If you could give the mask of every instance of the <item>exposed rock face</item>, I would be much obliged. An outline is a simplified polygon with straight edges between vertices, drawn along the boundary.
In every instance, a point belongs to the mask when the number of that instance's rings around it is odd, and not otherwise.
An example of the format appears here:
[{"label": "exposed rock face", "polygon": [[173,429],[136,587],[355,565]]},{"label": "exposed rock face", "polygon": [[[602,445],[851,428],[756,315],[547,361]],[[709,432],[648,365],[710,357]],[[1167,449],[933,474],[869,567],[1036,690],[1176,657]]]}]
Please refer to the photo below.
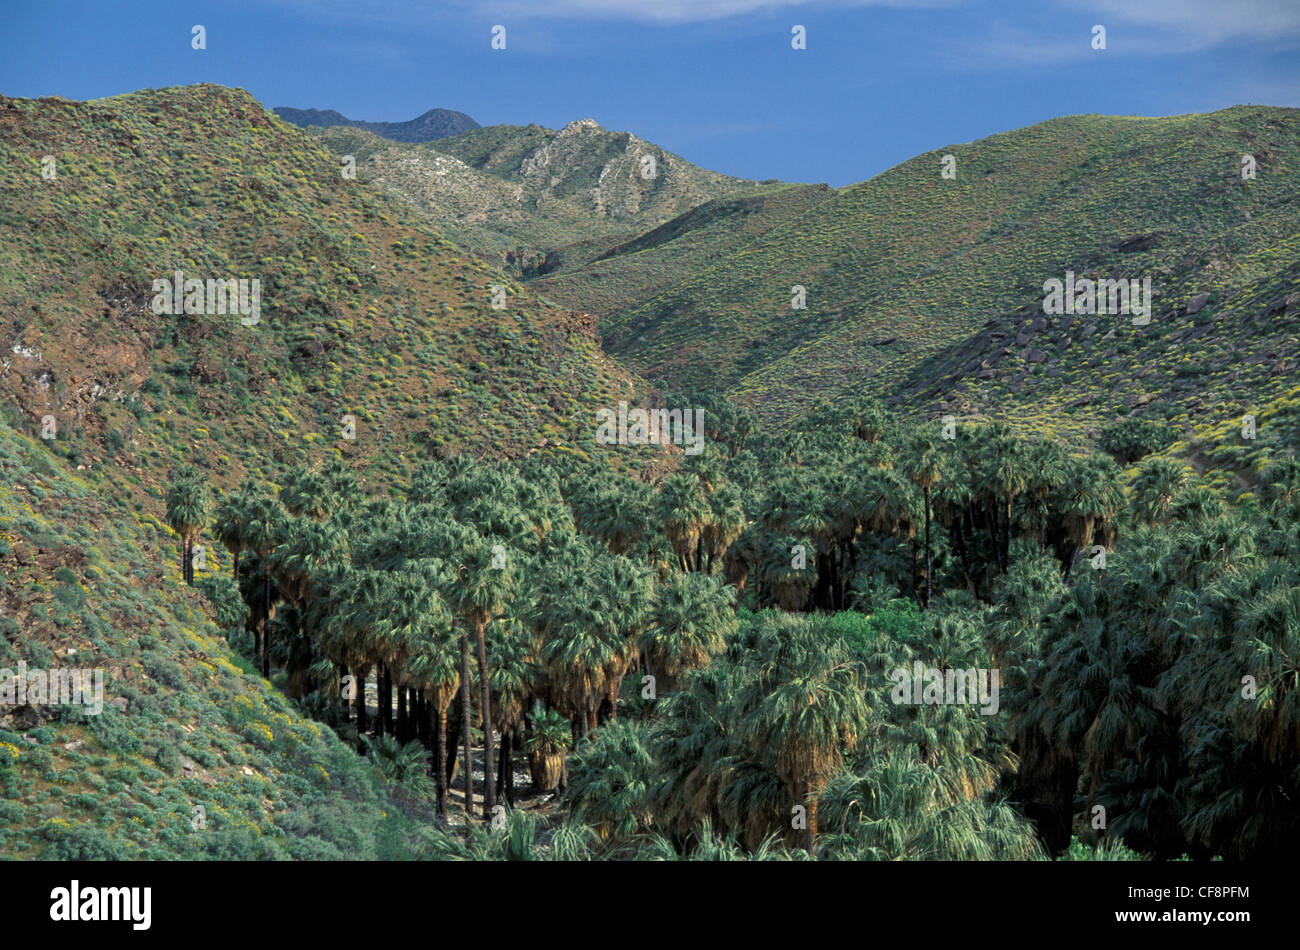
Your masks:
[{"label": "exposed rock face", "polygon": [[588,129],[597,131],[601,128],[595,119],[588,118],[584,118],[569,122],[559,133],[558,137],[564,137],[576,134]]},{"label": "exposed rock face", "polygon": [[598,325],[597,318],[593,315],[585,312],[572,310],[563,312],[561,319],[561,325],[566,333],[579,335],[588,337],[594,340],[599,340]]}]

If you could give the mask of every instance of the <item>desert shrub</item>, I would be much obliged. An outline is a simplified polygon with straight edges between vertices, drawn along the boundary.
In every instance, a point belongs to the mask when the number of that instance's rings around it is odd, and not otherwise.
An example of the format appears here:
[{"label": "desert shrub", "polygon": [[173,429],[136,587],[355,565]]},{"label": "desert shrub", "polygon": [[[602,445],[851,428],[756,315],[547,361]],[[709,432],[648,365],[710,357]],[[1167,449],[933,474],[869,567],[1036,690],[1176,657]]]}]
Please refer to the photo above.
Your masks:
[{"label": "desert shrub", "polygon": [[106,748],[120,755],[136,755],[142,750],[142,743],[129,726],[125,716],[114,707],[106,705],[101,714],[89,718],[89,728],[92,736]]},{"label": "desert shrub", "polygon": [[61,821],[55,821],[46,826],[40,834],[50,842],[41,857],[46,860],[67,861],[98,861],[125,860],[131,856],[124,844],[115,840],[102,828],[85,824],[70,826]]}]

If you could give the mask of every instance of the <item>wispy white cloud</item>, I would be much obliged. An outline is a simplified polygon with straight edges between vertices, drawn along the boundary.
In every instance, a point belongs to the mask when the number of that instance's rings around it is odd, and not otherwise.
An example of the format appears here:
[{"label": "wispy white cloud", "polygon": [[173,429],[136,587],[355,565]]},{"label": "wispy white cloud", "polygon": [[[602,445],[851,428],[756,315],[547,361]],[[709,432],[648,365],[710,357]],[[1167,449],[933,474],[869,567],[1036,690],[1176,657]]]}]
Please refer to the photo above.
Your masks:
[{"label": "wispy white cloud", "polygon": [[1293,0],[1168,0],[1146,3],[1129,0],[1061,0],[1063,5],[1096,14],[1096,23],[1106,24],[1107,20],[1146,28],[1150,38],[1138,41],[1161,47],[1170,52],[1193,52],[1233,40],[1280,41],[1300,39],[1300,2]]},{"label": "wispy white cloud", "polygon": [[1068,64],[1100,55],[1092,46],[1092,27],[1097,24],[1106,28],[1106,53],[1119,56],[1189,56],[1232,42],[1249,44],[1264,53],[1300,47],[1300,0],[1239,0],[1234,4],[1216,0],[1168,0],[1147,4],[1132,0],[1054,0],[1053,6],[1068,16],[1053,15],[1052,8],[1037,8],[1031,22],[997,16],[981,27],[938,38],[945,62],[963,69],[993,69]]},{"label": "wispy white cloud", "polygon": [[718,20],[750,14],[774,13],[784,10],[828,10],[861,7],[916,8],[940,8],[960,5],[967,0],[493,0],[442,0],[441,4],[432,6],[425,0],[281,0],[306,11],[365,20],[425,22],[450,12],[488,18],[572,19],[598,21],[635,21],[665,25]]},{"label": "wispy white cloud", "polygon": [[[502,0],[492,7],[508,13],[537,15],[541,11],[547,16],[611,20],[630,20],[668,24],[722,19],[749,14],[775,12],[802,8],[812,10],[870,6],[904,8],[931,8],[952,6],[964,0],[547,0],[541,10],[534,0]],[[467,5],[472,0],[455,0]]]}]

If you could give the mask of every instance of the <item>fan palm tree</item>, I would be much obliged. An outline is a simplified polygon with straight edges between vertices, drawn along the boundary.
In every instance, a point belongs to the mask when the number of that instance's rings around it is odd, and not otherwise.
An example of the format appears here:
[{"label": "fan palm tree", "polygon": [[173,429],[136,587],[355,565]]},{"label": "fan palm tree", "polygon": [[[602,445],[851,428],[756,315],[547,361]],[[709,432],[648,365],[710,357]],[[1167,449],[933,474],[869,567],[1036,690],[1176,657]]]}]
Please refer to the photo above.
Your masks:
[{"label": "fan palm tree", "polygon": [[538,637],[538,656],[546,668],[550,701],[566,714],[577,719],[581,733],[585,735],[595,728],[600,701],[608,694],[608,678],[611,670],[623,669],[626,661],[626,639],[617,628],[615,614],[606,601],[606,591],[593,581],[589,570],[552,574],[546,587],[536,593],[530,616]]},{"label": "fan palm tree", "polygon": [[375,621],[371,628],[372,642],[382,645],[380,655],[396,671],[399,687],[423,689],[437,720],[434,768],[437,808],[440,815],[446,815],[447,777],[445,771],[447,743],[447,711],[460,683],[452,638],[452,617],[439,591],[446,582],[442,562],[426,559],[412,562],[407,569],[385,575],[383,604],[386,614]]},{"label": "fan palm tree", "polygon": [[1188,470],[1184,463],[1162,458],[1151,458],[1142,463],[1133,482],[1134,507],[1136,516],[1149,525],[1167,522],[1170,518],[1175,500],[1187,482]]},{"label": "fan palm tree", "polygon": [[[496,544],[473,529],[465,528],[458,533],[457,542],[450,555],[454,577],[444,590],[454,612],[463,619],[475,637],[480,684],[485,748],[485,785],[484,818],[490,818],[495,805],[494,738],[491,716],[490,685],[485,637],[488,623],[501,614],[516,592],[518,581],[514,561],[518,558],[504,551],[504,545]],[[468,675],[463,673],[463,688],[468,689]],[[467,733],[469,728],[467,716],[465,728]]]},{"label": "fan palm tree", "polygon": [[498,790],[503,801],[513,806],[513,756],[516,734],[541,675],[540,666],[534,655],[532,640],[522,622],[514,617],[504,616],[493,620],[488,627],[488,653],[491,660],[490,689],[492,704],[491,718],[502,737],[498,760]]},{"label": "fan palm tree", "polygon": [[1000,499],[1001,510],[996,515],[1001,524],[1002,536],[1000,546],[995,544],[999,573],[1005,573],[1008,566],[1014,501],[1028,486],[1030,474],[1024,449],[1004,423],[998,422],[987,426],[982,483],[989,494]]},{"label": "fan palm tree", "polygon": [[241,553],[249,547],[246,525],[247,513],[258,493],[255,483],[247,479],[235,493],[226,496],[217,509],[214,520],[213,529],[217,538],[232,556],[232,577],[238,578]]},{"label": "fan palm tree", "polygon": [[324,482],[329,501],[335,512],[342,513],[350,512],[364,501],[364,497],[357,474],[341,455],[335,454],[319,469],[319,476]]},{"label": "fan palm tree", "polygon": [[314,617],[310,624],[316,632],[319,649],[324,656],[343,670],[351,670],[354,680],[354,700],[358,733],[364,733],[367,728],[365,689],[366,678],[374,662],[370,632],[376,600],[372,594],[383,582],[372,569],[343,564],[332,571],[321,595],[309,604],[307,613]]},{"label": "fan palm tree", "polygon": [[1068,581],[1077,554],[1093,542],[1101,526],[1113,521],[1120,509],[1119,468],[1109,456],[1095,455],[1071,465],[1071,472],[1060,490],[1061,496],[1057,507],[1063,517],[1067,550],[1064,557],[1064,576]]},{"label": "fan palm tree", "polygon": [[1271,505],[1290,502],[1300,496],[1300,459],[1293,455],[1286,455],[1272,461],[1260,474],[1261,494],[1265,501]]},{"label": "fan palm tree", "polygon": [[698,477],[690,473],[678,472],[666,478],[660,488],[658,500],[660,523],[677,556],[683,571],[699,570],[698,557],[704,529],[712,517],[712,512]]},{"label": "fan palm tree", "polygon": [[331,521],[319,522],[307,517],[296,517],[285,521],[284,539],[270,554],[268,564],[277,588],[290,603],[299,608],[304,607],[313,594],[313,589],[330,567],[348,560],[348,536],[338,523]]},{"label": "fan palm tree", "polygon": [[1004,801],[963,797],[947,768],[922,762],[915,749],[892,750],[878,743],[855,768],[841,770],[827,784],[821,798],[825,844],[823,850],[830,857],[854,860],[1024,860],[1045,857],[1033,826]]},{"label": "fan palm tree", "polygon": [[648,727],[641,723],[625,722],[605,726],[596,738],[582,746],[569,761],[570,778],[565,798],[572,803],[571,815],[594,829],[604,842],[626,841],[651,827],[654,819],[652,795],[656,777],[656,763]]},{"label": "fan palm tree", "polygon": [[1040,689],[1048,708],[1042,724],[1044,731],[1060,748],[1077,750],[1090,784],[1086,804],[1088,814],[1095,802],[1098,785],[1105,772],[1117,764],[1125,750],[1135,749],[1142,736],[1157,730],[1159,702],[1153,679],[1155,647],[1148,631],[1139,626],[1108,622],[1106,595],[1090,583],[1075,588],[1075,594],[1049,622],[1049,629],[1043,644],[1044,668],[1040,676]]},{"label": "fan palm tree", "polygon": [[914,436],[901,462],[901,466],[909,479],[921,490],[923,497],[925,533],[924,538],[925,559],[924,564],[924,589],[921,606],[928,607],[932,594],[932,574],[931,529],[932,516],[931,493],[934,486],[940,480],[943,469],[939,446],[927,432],[918,432]]},{"label": "fan palm tree", "polygon": [[879,401],[872,397],[858,397],[849,403],[846,409],[849,416],[852,433],[856,437],[874,445],[888,425],[888,415]]},{"label": "fan palm tree", "polygon": [[305,467],[299,466],[286,473],[278,496],[286,511],[296,517],[306,517],[318,521],[323,519],[335,508],[329,483],[323,476]]},{"label": "fan palm tree", "polygon": [[649,485],[626,477],[603,474],[582,479],[574,485],[569,497],[575,524],[582,531],[602,541],[613,554],[625,554],[644,538],[653,533],[654,495]]},{"label": "fan palm tree", "polygon": [[715,561],[724,557],[728,548],[742,533],[747,522],[740,492],[732,485],[723,482],[709,498],[711,516],[701,535],[707,560],[707,571],[712,572]]},{"label": "fan palm tree", "polygon": [[1029,494],[1038,510],[1039,518],[1039,544],[1041,551],[1047,548],[1047,527],[1051,496],[1065,484],[1071,472],[1069,453],[1056,442],[1043,441],[1034,444],[1030,450],[1027,459],[1028,475],[1026,485]]},{"label": "fan palm tree", "polygon": [[777,774],[785,781],[791,800],[808,808],[805,844],[810,855],[815,853],[817,829],[817,801],[824,783],[840,768],[845,750],[851,750],[870,726],[872,714],[860,663],[851,658],[837,639],[818,635],[815,621],[790,615],[767,616],[761,635],[768,644],[756,676],[747,685],[740,705],[748,711],[738,728],[752,750],[772,753]]},{"label": "fan palm tree", "polygon": [[734,611],[735,589],[724,584],[720,577],[694,574],[672,576],[662,589],[655,609],[653,622],[641,639],[650,664],[660,681],[659,690],[671,691],[687,671],[707,665],[711,657],[724,649],[727,637],[734,633],[738,623]]},{"label": "fan palm tree", "polygon": [[166,517],[169,525],[182,541],[182,578],[188,585],[193,586],[193,546],[201,528],[206,522],[212,502],[209,486],[192,467],[182,471],[169,487],[166,496]]},{"label": "fan palm tree", "polygon": [[287,521],[287,515],[276,499],[264,493],[252,498],[245,511],[245,537],[249,548],[256,552],[263,575],[263,596],[261,632],[258,646],[262,675],[269,677],[270,648],[269,643],[272,600],[272,577],[269,564],[270,555],[283,539]]},{"label": "fan palm tree", "polygon": [[612,636],[622,644],[605,672],[606,689],[605,698],[609,705],[609,719],[616,720],[618,716],[618,699],[624,677],[635,665],[640,654],[641,638],[652,617],[657,592],[652,570],[627,558],[614,556],[605,563],[598,577],[608,592],[608,601],[612,615]]}]

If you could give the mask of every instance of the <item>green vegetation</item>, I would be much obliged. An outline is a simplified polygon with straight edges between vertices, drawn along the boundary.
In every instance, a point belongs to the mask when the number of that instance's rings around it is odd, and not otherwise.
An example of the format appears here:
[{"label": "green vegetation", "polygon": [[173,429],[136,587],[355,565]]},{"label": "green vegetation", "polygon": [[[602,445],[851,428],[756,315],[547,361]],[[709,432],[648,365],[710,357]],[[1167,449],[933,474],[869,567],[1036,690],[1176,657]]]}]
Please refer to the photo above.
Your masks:
[{"label": "green vegetation", "polygon": [[[778,209],[768,225],[737,245],[707,241],[673,250],[674,241],[546,280],[548,295],[600,314],[605,348],[636,370],[670,388],[717,389],[753,408],[767,424],[789,429],[819,397],[866,391],[909,411],[1005,420],[1027,435],[1085,441],[1090,430],[1131,414],[1166,422],[1178,432],[1235,419],[1282,395],[1295,376],[1300,248],[1294,156],[1300,146],[1300,110],[1241,106],[1210,114],[1159,118],[1068,117],[917,156],[864,183],[834,191],[816,204]],[[1153,310],[1149,325],[1135,327],[1127,316],[1043,315],[1043,282],[1070,272],[1092,278],[1152,278]],[[611,302],[606,277],[651,294]],[[1258,179],[1241,180],[1241,155],[1263,156]],[[942,179],[940,157],[956,156],[957,178]],[[793,286],[806,288],[806,310],[792,310]]]},{"label": "green vegetation", "polygon": [[202,596],[185,585],[172,557],[163,562],[155,553],[166,526],[124,504],[104,504],[85,481],[60,473],[45,445],[15,432],[0,418],[0,520],[6,535],[0,562],[0,668],[82,668],[103,670],[103,709],[97,716],[84,706],[4,707],[0,724],[0,853],[8,857],[58,859],[235,859],[406,858],[418,856],[411,848],[432,809],[392,795],[376,772],[325,727],[313,722],[227,645]]},{"label": "green vegetation", "polygon": [[[516,281],[470,257],[430,228],[401,222],[399,210],[358,182],[343,179],[335,157],[238,90],[202,85],[95,101],[0,99],[0,227],[14,238],[0,244],[0,325],[15,347],[4,387],[22,414],[10,423],[35,435],[47,413],[57,420],[57,445],[76,466],[113,465],[112,488],[151,506],[161,493],[158,475],[188,463],[225,485],[338,451],[374,479],[392,478],[419,458],[489,443],[498,454],[590,452],[594,409],[628,397],[638,383],[602,356],[591,325],[530,296]],[[245,327],[236,314],[154,314],[152,282],[179,271],[191,278],[255,278],[261,281],[261,320]],[[58,176],[42,180],[40,158],[53,155]],[[493,285],[504,288],[506,308],[492,309]]]},{"label": "green vegetation", "polygon": [[[1300,398],[1294,386],[1295,187],[1276,174],[1296,145],[1295,110],[1252,108],[1167,120],[1073,118],[958,147],[959,178],[940,179],[936,152],[847,190],[730,181],[658,151],[659,178],[639,178],[640,139],[590,126],[479,129],[426,146],[384,142],[358,128],[302,133],[236,90],[200,85],[89,103],[0,99],[0,309],[12,345],[0,424],[0,667],[102,669],[104,706],[0,704],[0,855],[19,858],[917,860],[1280,859],[1299,841]],[[1037,325],[1036,287],[1065,271],[1154,276],[1160,288],[1150,326]],[[703,409],[704,450],[595,443],[596,410],[622,402]],[[174,274],[261,279],[262,317],[153,313],[151,281]],[[427,226],[429,213],[455,205],[457,236],[480,237],[511,273],[473,258]],[[559,309],[534,291],[601,314],[610,342],[656,382],[653,390],[606,358],[587,315]],[[368,181],[414,159],[436,163],[463,194],[415,193],[430,176]],[[487,194],[523,209],[487,224],[458,218]],[[1260,179],[1231,181],[1232,155],[1257,153]],[[357,156],[364,175],[348,181],[321,143]],[[808,310],[789,310],[791,284],[808,288]],[[42,155],[57,156],[58,177],[40,178]],[[559,248],[553,268],[527,254]]]}]

